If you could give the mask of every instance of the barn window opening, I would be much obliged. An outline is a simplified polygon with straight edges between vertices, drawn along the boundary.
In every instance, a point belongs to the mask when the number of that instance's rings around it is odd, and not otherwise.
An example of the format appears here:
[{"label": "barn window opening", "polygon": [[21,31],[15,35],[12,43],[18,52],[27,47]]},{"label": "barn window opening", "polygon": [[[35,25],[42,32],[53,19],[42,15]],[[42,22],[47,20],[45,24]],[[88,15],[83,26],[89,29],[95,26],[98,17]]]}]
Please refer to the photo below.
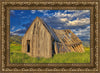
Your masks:
[{"label": "barn window opening", "polygon": [[30,52],[30,40],[27,40],[27,52]]},{"label": "barn window opening", "polygon": [[74,48],[74,46],[71,47]]}]

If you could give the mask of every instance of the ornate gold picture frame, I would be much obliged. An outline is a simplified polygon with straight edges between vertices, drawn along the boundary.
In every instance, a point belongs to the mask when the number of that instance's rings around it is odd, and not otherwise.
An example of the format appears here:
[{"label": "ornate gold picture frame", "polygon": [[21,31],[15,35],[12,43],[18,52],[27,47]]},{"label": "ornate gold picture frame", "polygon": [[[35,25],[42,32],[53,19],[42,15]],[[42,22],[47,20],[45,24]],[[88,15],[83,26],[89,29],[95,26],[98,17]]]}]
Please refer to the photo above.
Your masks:
[{"label": "ornate gold picture frame", "polygon": [[[98,40],[99,32],[98,34],[99,30],[98,15],[100,12],[98,13],[99,4],[98,3],[100,2],[96,1],[92,2],[93,1],[88,1],[80,2],[82,1],[72,2],[63,1],[57,0],[59,1],[54,0],[50,1],[35,1],[37,0],[31,1],[33,0],[25,1],[12,1],[14,0],[8,1],[9,0],[5,1],[0,1],[0,32],[1,33],[0,36],[1,43],[0,44],[1,49],[0,51],[1,55],[0,53],[1,60],[0,61],[0,73],[6,73],[15,72],[13,73],[21,72],[25,73],[30,72],[30,73],[35,72],[58,72],[74,72],[79,71],[79,73],[85,71],[87,71],[87,73],[92,72],[97,73],[95,72],[99,73],[99,65],[98,60],[99,56],[98,52],[99,46]],[[11,64],[9,61],[9,56],[10,58],[9,51],[10,47],[9,46],[10,30],[9,25],[10,27],[10,10],[42,10],[40,9],[45,10],[68,10],[66,9],[73,10],[90,10],[90,37],[90,63],[72,63],[50,63],[42,64],[37,63],[31,64],[32,63],[26,64],[28,63],[15,64]]]}]

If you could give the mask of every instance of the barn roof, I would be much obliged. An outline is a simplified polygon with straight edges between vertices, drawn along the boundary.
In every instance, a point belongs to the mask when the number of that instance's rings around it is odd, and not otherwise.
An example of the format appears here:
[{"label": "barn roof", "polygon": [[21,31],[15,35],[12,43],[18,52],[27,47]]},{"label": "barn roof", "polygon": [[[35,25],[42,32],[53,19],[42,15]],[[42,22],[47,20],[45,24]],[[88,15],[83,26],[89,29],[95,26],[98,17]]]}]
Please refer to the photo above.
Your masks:
[{"label": "barn roof", "polygon": [[[64,48],[64,50],[65,48],[67,52],[73,51],[80,52],[84,52],[82,45],[82,41],[69,29],[64,30],[60,30],[54,29],[55,34],[56,34],[59,39],[61,43],[58,43],[57,41],[57,47],[61,46],[62,44]],[[82,47],[79,47],[80,45]],[[77,49],[78,48],[78,51]],[[78,46],[78,47],[77,47],[77,46]]]},{"label": "barn roof", "polygon": [[53,38],[57,41],[59,41],[58,37],[56,35],[53,30],[53,28],[52,28],[44,22],[41,18],[37,17],[35,17],[39,19],[46,28],[50,33]]}]

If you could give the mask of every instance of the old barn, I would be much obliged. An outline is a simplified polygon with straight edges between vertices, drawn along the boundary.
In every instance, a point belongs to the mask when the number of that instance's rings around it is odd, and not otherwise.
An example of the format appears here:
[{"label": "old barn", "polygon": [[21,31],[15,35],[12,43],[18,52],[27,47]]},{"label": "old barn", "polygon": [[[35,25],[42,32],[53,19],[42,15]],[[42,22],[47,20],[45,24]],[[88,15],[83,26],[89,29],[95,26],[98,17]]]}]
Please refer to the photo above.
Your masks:
[{"label": "old barn", "polygon": [[64,30],[57,30],[52,28],[45,23],[44,22],[43,20],[38,17],[37,16],[35,20],[34,20],[25,34],[22,39],[22,52],[26,53],[31,56],[34,57],[42,57],[49,58],[53,56],[53,55],[58,53],[73,52],[84,52],[84,48],[83,47],[82,42],[70,29]]}]

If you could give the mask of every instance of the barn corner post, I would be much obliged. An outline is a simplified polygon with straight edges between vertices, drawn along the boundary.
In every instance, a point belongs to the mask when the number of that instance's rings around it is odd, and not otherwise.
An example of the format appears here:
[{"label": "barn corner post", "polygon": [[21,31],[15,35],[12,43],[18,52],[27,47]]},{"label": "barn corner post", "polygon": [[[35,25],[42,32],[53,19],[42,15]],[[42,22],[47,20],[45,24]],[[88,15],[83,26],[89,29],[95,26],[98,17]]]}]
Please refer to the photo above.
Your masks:
[{"label": "barn corner post", "polygon": [[58,48],[56,40],[54,43],[55,53],[56,54],[58,54]]},{"label": "barn corner post", "polygon": [[20,42],[22,42],[22,46],[21,50],[24,54],[25,52],[24,41],[22,37],[22,41]]}]

